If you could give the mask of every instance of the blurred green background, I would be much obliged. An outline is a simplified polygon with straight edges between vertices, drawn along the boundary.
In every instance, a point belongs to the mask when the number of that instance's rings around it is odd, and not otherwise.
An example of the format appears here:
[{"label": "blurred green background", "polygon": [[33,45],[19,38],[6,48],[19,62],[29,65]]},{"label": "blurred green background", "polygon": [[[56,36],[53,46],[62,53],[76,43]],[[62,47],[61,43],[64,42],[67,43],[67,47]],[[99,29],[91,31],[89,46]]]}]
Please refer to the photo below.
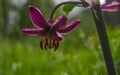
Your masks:
[{"label": "blurred green background", "polygon": [[[38,7],[43,13],[46,19],[49,18],[50,12],[52,9],[56,4],[54,1],[50,0],[0,0],[0,75],[107,75],[104,62],[98,37],[96,31],[94,21],[91,12],[89,8],[84,9],[80,9],[83,11],[75,11],[79,13],[72,13],[67,16],[70,18],[69,21],[74,19],[79,18],[82,22],[74,31],[69,34],[64,36],[64,40],[61,43],[59,48],[56,52],[52,51],[54,50],[42,51],[39,46],[39,43],[42,38],[40,37],[34,37],[22,34],[21,31],[22,28],[33,27],[34,27],[29,17],[29,11],[28,6],[30,5],[34,5]],[[120,21],[119,23],[120,17],[120,12],[116,12],[112,13],[108,12],[103,12],[108,34],[109,39],[116,68],[117,72],[118,75],[120,75]],[[59,8],[55,14],[53,19],[56,19],[58,15],[65,14],[62,10],[62,8]]]}]

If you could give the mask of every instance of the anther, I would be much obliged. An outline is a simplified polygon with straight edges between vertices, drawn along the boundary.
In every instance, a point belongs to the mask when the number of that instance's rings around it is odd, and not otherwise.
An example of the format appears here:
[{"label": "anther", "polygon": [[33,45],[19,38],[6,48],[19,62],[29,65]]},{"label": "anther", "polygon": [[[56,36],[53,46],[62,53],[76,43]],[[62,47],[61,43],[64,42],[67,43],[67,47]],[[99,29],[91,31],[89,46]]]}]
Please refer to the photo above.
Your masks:
[{"label": "anther", "polygon": [[40,41],[40,47],[43,51],[43,43],[44,42]]},{"label": "anther", "polygon": [[59,45],[59,41],[56,41],[54,48],[54,52],[55,51],[58,49]]},{"label": "anther", "polygon": [[49,48],[48,40],[46,37],[44,47],[46,51],[48,46]]}]

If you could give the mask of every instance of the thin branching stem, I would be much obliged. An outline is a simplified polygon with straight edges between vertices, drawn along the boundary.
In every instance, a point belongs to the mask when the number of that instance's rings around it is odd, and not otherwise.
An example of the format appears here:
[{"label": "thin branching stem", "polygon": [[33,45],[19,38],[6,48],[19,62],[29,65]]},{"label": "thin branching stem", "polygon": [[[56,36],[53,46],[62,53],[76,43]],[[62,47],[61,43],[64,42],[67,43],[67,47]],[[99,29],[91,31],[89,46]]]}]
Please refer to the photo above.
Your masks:
[{"label": "thin branching stem", "polygon": [[50,19],[48,20],[53,21],[53,16],[56,10],[61,6],[65,4],[77,4],[75,5],[80,4],[83,6],[81,7],[86,7],[90,5],[88,3],[84,1],[85,2],[75,1],[65,1],[67,2],[63,2],[54,7],[50,14]]}]

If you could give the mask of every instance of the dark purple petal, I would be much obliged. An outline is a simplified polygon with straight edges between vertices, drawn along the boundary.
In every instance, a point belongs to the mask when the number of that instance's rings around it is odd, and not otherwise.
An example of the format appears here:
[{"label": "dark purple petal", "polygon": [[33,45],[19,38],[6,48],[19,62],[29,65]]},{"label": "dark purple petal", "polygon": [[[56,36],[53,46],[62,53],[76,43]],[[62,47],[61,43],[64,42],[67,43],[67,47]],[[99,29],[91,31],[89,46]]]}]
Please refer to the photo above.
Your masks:
[{"label": "dark purple petal", "polygon": [[63,36],[58,32],[56,30],[56,34],[57,36],[53,39],[57,41],[62,41],[63,40]]},{"label": "dark purple petal", "polygon": [[48,24],[46,20],[44,18],[41,12],[37,7],[33,6],[29,6],[30,12],[30,17],[34,25],[38,28],[45,28],[43,27],[48,26]]},{"label": "dark purple petal", "polygon": [[66,25],[68,18],[66,16],[62,15],[63,16],[60,16],[57,18],[53,24],[54,27],[60,28],[64,26],[65,25]]},{"label": "dark purple petal", "polygon": [[31,28],[26,28],[28,29],[22,29],[21,31],[25,34],[31,35],[34,36],[38,36],[42,34],[43,34],[42,31],[43,30],[37,29],[33,28],[35,29]]},{"label": "dark purple petal", "polygon": [[114,1],[111,3],[107,3],[103,5],[102,5],[101,9],[104,11],[119,11],[120,9],[120,1],[118,0],[119,1]]},{"label": "dark purple petal", "polygon": [[118,2],[120,2],[120,0],[115,0]]},{"label": "dark purple petal", "polygon": [[62,34],[66,34],[73,30],[76,26],[77,27],[78,24],[82,22],[81,21],[77,19],[73,21],[65,26],[63,29],[57,31]]}]

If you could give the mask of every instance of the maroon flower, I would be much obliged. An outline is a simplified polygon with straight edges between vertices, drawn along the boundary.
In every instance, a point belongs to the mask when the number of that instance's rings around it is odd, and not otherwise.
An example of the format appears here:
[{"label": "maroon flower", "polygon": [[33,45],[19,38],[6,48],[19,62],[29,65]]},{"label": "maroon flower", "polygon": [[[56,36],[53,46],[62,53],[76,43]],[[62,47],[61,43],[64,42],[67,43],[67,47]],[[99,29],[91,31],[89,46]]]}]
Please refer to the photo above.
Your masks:
[{"label": "maroon flower", "polygon": [[43,16],[41,12],[38,8],[34,6],[30,6],[29,9],[30,7],[30,17],[33,23],[36,28],[32,28],[22,29],[22,32],[29,35],[36,36],[42,36],[46,39],[44,41],[40,41],[40,45],[41,49],[46,49],[46,51],[49,47],[49,49],[54,48],[55,51],[59,46],[59,42],[63,40],[62,34],[66,34],[73,30],[73,29],[81,22],[77,19],[73,21],[68,24],[67,23],[68,18],[67,17],[63,15],[58,17],[55,21],[49,21],[51,20],[46,21]]},{"label": "maroon flower", "polygon": [[110,3],[107,3],[103,5],[102,6],[102,10],[105,11],[119,11],[120,9],[120,0],[116,0]]}]

